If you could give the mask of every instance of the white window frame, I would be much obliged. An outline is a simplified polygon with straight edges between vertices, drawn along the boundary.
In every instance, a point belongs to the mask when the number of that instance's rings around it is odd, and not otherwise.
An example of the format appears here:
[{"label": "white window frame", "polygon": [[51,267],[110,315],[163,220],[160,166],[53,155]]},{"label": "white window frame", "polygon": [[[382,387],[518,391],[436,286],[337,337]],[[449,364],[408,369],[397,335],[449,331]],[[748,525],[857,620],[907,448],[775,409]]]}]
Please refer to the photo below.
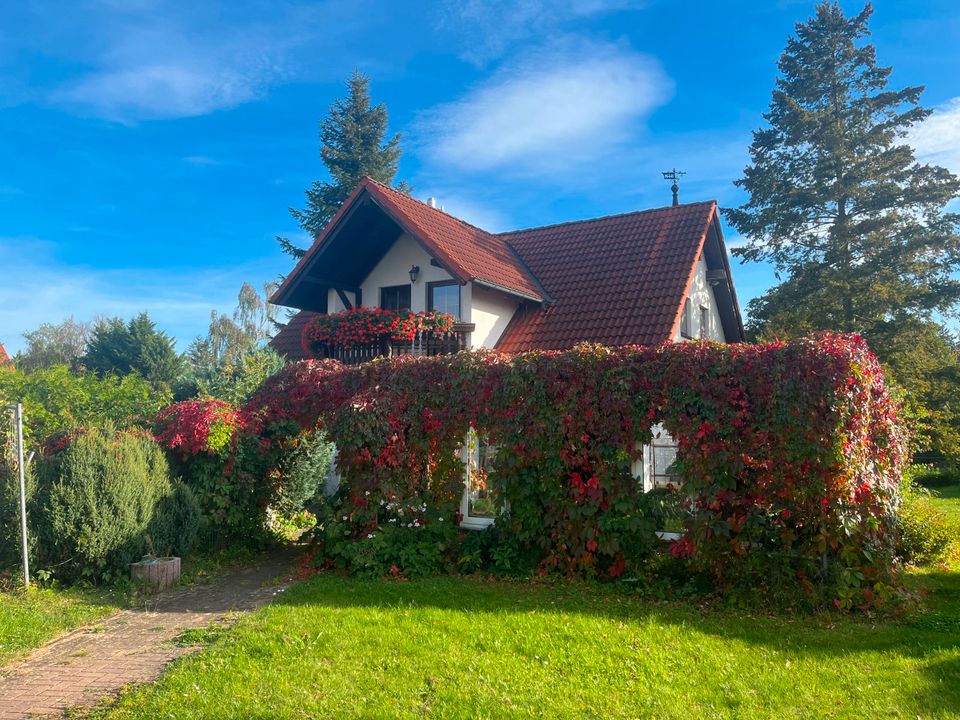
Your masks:
[{"label": "white window frame", "polygon": [[[649,492],[654,489],[654,464],[653,439],[672,439],[662,424],[658,423],[650,427],[650,441],[642,445],[642,456],[633,462],[631,466],[631,473],[641,484],[644,493]],[[664,540],[679,540],[683,534],[675,532],[657,531],[657,536]]]},{"label": "white window frame", "polygon": [[470,516],[470,493],[471,471],[479,466],[480,460],[480,438],[472,427],[468,432],[461,450],[461,457],[464,467],[464,472],[463,476],[464,488],[461,498],[460,509],[461,518],[460,527],[465,529],[478,530],[483,530],[495,524],[495,517]]},{"label": "white window frame", "polygon": [[692,302],[690,298],[686,296],[684,303],[680,326],[680,334],[683,339],[694,339],[695,337],[693,333]]}]

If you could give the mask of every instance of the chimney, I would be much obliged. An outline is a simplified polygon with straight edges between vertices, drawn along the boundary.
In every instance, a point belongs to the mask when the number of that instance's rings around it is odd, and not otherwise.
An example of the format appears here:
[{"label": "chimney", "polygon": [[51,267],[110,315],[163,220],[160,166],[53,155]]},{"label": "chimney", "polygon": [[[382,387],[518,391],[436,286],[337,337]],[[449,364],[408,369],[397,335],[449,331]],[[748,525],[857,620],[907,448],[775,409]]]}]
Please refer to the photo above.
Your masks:
[{"label": "chimney", "polygon": [[432,208],[436,208],[437,206],[436,198],[432,197],[429,197],[426,202],[426,204]]}]

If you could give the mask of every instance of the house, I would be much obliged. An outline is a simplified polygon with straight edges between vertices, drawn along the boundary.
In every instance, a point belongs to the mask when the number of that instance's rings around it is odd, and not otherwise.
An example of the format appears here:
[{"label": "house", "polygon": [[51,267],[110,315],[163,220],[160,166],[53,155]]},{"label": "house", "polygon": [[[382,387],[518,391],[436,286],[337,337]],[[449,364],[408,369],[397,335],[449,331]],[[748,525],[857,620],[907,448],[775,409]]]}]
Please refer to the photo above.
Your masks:
[{"label": "house", "polygon": [[317,313],[330,313],[360,305],[412,311],[443,310],[458,316],[464,347],[517,352],[536,349],[565,349],[585,340],[609,345],[650,344],[699,338],[731,343],[745,339],[716,202],[699,202],[496,234],[483,231],[436,208],[365,177],[272,297],[271,302],[300,311],[270,343],[290,360],[306,357],[300,341],[303,328]]},{"label": "house", "polygon": [[[400,311],[441,310],[459,318],[460,348],[495,348],[507,352],[565,349],[585,340],[612,346],[704,339],[728,343],[745,340],[716,201],[691,203],[502,233],[490,233],[445,213],[431,202],[422,202],[365,177],[272,297],[270,301],[299,311],[270,343],[290,360],[306,357],[300,338],[304,328],[314,316],[359,306],[371,306]],[[461,510],[465,527],[483,527],[493,522],[492,506],[481,490],[471,486],[472,468],[490,470],[496,452],[477,437],[464,441],[466,489]],[[647,489],[669,484],[677,447],[662,428],[655,425],[634,472]]]},{"label": "house", "polygon": [[11,360],[2,343],[0,343],[0,366],[6,365],[11,362]]}]

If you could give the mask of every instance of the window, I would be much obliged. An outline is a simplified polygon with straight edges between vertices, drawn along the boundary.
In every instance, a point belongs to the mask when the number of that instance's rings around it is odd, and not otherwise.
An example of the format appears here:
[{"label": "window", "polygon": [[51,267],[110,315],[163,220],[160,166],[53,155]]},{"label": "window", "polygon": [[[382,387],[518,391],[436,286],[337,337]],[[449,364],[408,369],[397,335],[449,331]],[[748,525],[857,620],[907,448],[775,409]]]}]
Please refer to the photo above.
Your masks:
[{"label": "window", "polygon": [[653,489],[660,488],[674,489],[680,486],[681,480],[675,469],[678,452],[677,445],[665,430],[654,435],[650,445],[650,485]]},{"label": "window", "polygon": [[428,310],[440,312],[448,313],[459,319],[460,317],[460,284],[456,281],[446,281],[428,283]]},{"label": "window", "polygon": [[680,324],[680,333],[683,338],[692,339],[694,336],[692,326],[692,304],[689,298],[686,298]]},{"label": "window", "polygon": [[410,312],[411,308],[411,286],[409,285],[403,285],[384,287],[380,287],[380,308],[401,313]]},{"label": "window", "polygon": [[462,516],[461,526],[470,529],[483,529],[493,524],[498,510],[497,500],[489,486],[489,477],[494,471],[497,448],[471,429],[466,438],[462,452],[465,471],[464,478],[464,491],[461,501],[460,512]]},{"label": "window", "polygon": [[632,473],[642,485],[643,491],[656,493],[651,498],[654,511],[659,519],[658,535],[664,539],[678,539],[684,530],[684,512],[682,508],[683,494],[679,492],[682,481],[681,477],[677,474],[675,465],[678,453],[677,444],[660,423],[651,428],[650,443],[643,446],[642,458],[632,464]]},{"label": "window", "polygon": [[709,329],[710,317],[709,309],[702,305],[699,307],[700,315],[699,337],[702,339],[706,339],[710,337]]}]

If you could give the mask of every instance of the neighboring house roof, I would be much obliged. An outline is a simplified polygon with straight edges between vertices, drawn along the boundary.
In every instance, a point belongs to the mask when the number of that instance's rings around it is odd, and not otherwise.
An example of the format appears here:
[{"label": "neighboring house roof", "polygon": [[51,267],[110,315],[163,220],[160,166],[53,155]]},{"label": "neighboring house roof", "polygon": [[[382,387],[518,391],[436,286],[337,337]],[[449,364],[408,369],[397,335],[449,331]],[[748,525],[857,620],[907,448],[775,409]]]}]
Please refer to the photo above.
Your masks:
[{"label": "neighboring house roof", "polygon": [[290,360],[308,359],[308,355],[303,349],[301,340],[304,327],[319,314],[311,311],[301,310],[286,323],[270,341],[270,345],[276,352]]},{"label": "neighboring house roof", "polygon": [[564,349],[584,340],[610,345],[657,344],[674,338],[700,256],[706,258],[726,338],[742,341],[744,334],[715,201],[686,204],[497,234],[490,233],[365,177],[273,296],[270,302],[303,309],[271,342],[277,350],[292,359],[303,356],[299,338],[303,327],[316,312],[326,312],[327,289],[355,290],[401,232],[410,234],[457,280],[492,286],[524,300],[496,346],[507,353],[536,349]]},{"label": "neighboring house roof", "polygon": [[512,353],[535,349],[564,349],[584,340],[614,346],[628,344],[655,345],[674,337],[696,265],[717,211],[715,202],[710,201],[655,209],[506,233],[501,236],[515,249],[555,300],[547,306],[526,306],[515,315],[498,342],[497,348]]},{"label": "neighboring house roof", "polygon": [[2,343],[0,343],[0,366],[10,362],[10,358],[5,349]]}]

